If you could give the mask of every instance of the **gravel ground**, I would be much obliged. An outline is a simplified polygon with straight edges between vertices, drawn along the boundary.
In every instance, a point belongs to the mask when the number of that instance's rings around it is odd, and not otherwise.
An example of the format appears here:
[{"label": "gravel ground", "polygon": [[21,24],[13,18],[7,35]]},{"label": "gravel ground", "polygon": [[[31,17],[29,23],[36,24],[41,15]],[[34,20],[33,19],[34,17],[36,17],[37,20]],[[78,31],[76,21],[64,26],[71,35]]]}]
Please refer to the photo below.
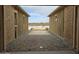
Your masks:
[{"label": "gravel ground", "polygon": [[[8,44],[7,48],[7,52],[19,52],[23,51],[21,52],[35,51],[63,51],[61,50],[67,51],[65,50],[70,51],[71,51],[71,48],[70,50],[67,44],[64,40],[65,39],[61,39],[54,35],[49,33],[48,31],[31,31],[31,32],[23,34],[22,36]],[[70,52],[69,51],[69,53],[70,53]]]}]

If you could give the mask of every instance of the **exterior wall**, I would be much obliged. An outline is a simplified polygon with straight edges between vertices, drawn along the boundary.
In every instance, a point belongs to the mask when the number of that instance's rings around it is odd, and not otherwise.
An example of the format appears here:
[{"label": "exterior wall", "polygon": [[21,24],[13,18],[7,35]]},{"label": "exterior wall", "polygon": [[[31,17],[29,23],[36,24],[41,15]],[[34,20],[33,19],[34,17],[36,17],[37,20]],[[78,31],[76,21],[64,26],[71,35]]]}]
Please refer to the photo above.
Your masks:
[{"label": "exterior wall", "polygon": [[4,24],[3,15],[3,6],[0,5],[0,52],[4,50],[3,46],[4,48],[4,39],[3,41],[4,37],[4,30],[3,32],[4,28]]},{"label": "exterior wall", "polygon": [[52,32],[52,16],[50,16],[49,19],[49,31]]},{"label": "exterior wall", "polygon": [[18,9],[17,14],[17,29],[18,37],[22,35],[24,33],[28,31],[28,16],[27,16],[20,11]]},{"label": "exterior wall", "polygon": [[28,17],[25,17],[24,15],[23,24],[23,30],[24,32],[28,32]]},{"label": "exterior wall", "polygon": [[67,41],[72,48],[73,46],[73,26],[74,14],[74,6],[68,6],[64,8],[64,37]]},{"label": "exterior wall", "polygon": [[[65,38],[65,41],[67,41],[69,43],[70,48],[74,48],[77,51],[77,53],[79,53],[79,6],[66,6],[66,7],[64,7],[64,12],[62,16],[63,17],[63,20],[62,20],[63,24],[62,24],[63,26],[60,26],[59,21],[58,24],[59,24],[59,26],[56,25],[54,25],[55,22],[54,21],[55,19],[54,19],[54,16],[52,15],[50,16],[50,20],[49,21],[50,21],[50,30],[51,32],[55,32],[56,33],[53,29],[54,29],[56,30],[55,27],[57,27],[61,33],[60,28],[64,28],[62,29],[63,31],[61,37],[63,34],[65,35],[63,36]],[[56,12],[55,14],[58,14],[58,12]],[[59,15],[59,17],[62,17]],[[61,11],[58,11],[61,12]],[[64,16],[64,17],[63,17]],[[52,18],[53,17],[53,18]],[[61,18],[60,18],[61,19]],[[57,34],[58,34],[58,33]]]},{"label": "exterior wall", "polygon": [[20,37],[22,33],[23,35],[23,14],[22,13],[18,13],[18,20],[19,18],[18,23],[18,34]]},{"label": "exterior wall", "polygon": [[18,20],[19,22],[18,13],[19,13],[17,9],[13,8],[14,12],[13,11],[14,21],[14,31],[15,39],[17,39],[19,37],[18,32],[19,32],[18,29]]},{"label": "exterior wall", "polygon": [[13,7],[9,6],[4,6],[4,46],[5,46],[4,48],[6,51],[6,47],[8,43],[15,39],[14,36],[15,35],[14,30],[15,32],[14,25],[14,11]]},{"label": "exterior wall", "polygon": [[50,25],[50,29],[49,30],[53,33],[57,34],[57,28],[56,30],[57,26],[54,15],[51,15],[49,22],[51,23],[49,23]]},{"label": "exterior wall", "polygon": [[61,36],[62,37],[66,39],[64,40],[68,42],[70,47],[72,48],[73,46],[73,27],[74,13],[74,6],[67,6],[63,8],[54,13],[50,16],[50,30],[51,32],[56,34],[57,35]]},{"label": "exterior wall", "polygon": [[[5,50],[6,52],[7,48],[7,44],[8,44],[14,40],[18,38],[19,36],[23,34],[23,32],[27,32],[28,30],[28,23],[27,25],[28,21],[28,18],[27,20],[28,16],[24,14],[22,13],[24,12],[18,11],[20,10],[13,7],[15,6],[9,6],[11,5],[7,6],[3,5],[5,6],[0,6],[0,51],[3,50]],[[25,15],[25,17],[22,16]],[[3,7],[3,8],[2,9],[2,7]],[[17,8],[18,8],[18,7],[17,6]],[[26,19],[26,17],[27,17],[27,18]],[[16,38],[15,37],[16,35]]]},{"label": "exterior wall", "polygon": [[28,17],[26,17],[25,21],[26,19],[26,32],[28,32]]},{"label": "exterior wall", "polygon": [[52,18],[48,21],[50,21],[50,30],[51,32],[61,36],[63,36],[64,29],[63,26],[64,28],[63,23],[63,10],[59,11],[54,14],[49,18]]},{"label": "exterior wall", "polygon": [[53,15],[52,18],[53,19],[52,22],[52,27],[53,33],[57,34],[57,22],[55,21],[57,21],[55,17],[55,15]]},{"label": "exterior wall", "polygon": [[49,31],[52,32],[52,17],[50,15],[49,20]]},{"label": "exterior wall", "polygon": [[56,22],[57,26],[57,34],[61,36],[63,36],[64,32],[64,25],[63,27],[64,23],[63,20],[64,22],[63,10],[60,10],[60,12],[58,12],[56,16],[57,16],[57,21],[56,19],[57,24]]}]

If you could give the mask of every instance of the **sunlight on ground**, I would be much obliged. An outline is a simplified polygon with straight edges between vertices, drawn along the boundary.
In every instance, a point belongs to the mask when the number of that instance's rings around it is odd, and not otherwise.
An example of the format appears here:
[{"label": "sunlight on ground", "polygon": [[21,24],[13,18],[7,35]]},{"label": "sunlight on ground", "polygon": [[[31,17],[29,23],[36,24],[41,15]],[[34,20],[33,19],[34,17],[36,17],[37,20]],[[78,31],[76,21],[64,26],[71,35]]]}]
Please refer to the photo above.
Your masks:
[{"label": "sunlight on ground", "polygon": [[49,35],[51,34],[46,31],[32,31],[28,34],[31,35]]}]

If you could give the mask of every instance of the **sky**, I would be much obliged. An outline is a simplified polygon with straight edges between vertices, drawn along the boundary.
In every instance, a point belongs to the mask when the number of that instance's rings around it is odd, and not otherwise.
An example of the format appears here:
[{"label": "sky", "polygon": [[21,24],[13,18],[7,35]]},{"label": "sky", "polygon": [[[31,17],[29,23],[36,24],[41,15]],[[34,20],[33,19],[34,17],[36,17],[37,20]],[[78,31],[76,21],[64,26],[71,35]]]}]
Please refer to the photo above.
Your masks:
[{"label": "sky", "polygon": [[42,23],[46,22],[50,22],[49,21],[48,15],[55,10],[58,6],[20,6],[30,15],[29,19],[29,23],[37,23],[44,22]]}]

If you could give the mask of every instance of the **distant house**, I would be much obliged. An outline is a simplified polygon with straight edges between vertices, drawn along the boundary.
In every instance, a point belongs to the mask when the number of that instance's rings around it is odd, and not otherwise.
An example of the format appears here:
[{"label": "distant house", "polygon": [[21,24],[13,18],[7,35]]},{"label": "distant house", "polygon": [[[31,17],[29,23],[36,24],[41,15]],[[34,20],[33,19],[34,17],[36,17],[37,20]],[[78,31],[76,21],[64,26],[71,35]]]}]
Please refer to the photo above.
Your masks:
[{"label": "distant house", "polygon": [[54,33],[56,35],[63,37],[65,40],[66,41],[69,43],[69,47],[73,49],[77,49],[79,52],[79,6],[61,6],[56,9],[50,14],[49,15],[49,19],[50,17],[49,21],[49,25],[50,27],[49,28],[50,32]]},{"label": "distant house", "polygon": [[7,46],[7,44],[16,39],[25,32],[29,31],[28,30],[28,16],[29,16],[21,7],[14,5],[15,6],[9,5],[10,6],[0,5],[0,51],[2,51],[6,50]]}]

